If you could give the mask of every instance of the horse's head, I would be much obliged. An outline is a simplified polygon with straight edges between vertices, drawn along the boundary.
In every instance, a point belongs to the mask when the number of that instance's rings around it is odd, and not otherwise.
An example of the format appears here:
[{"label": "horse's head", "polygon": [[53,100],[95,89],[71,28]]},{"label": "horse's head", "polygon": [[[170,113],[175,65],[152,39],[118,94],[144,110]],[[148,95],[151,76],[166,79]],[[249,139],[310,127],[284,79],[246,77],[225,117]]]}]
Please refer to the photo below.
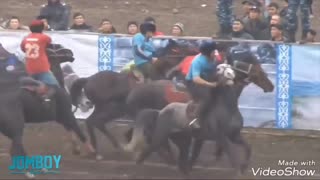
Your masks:
[{"label": "horse's head", "polygon": [[271,92],[274,90],[274,86],[270,79],[268,77],[266,73],[262,68],[261,65],[254,55],[250,53],[244,60],[240,61],[236,60],[232,62],[232,66],[236,73],[236,81],[241,83],[245,83],[250,84],[248,83],[252,82],[265,91],[263,92]]},{"label": "horse's head", "polygon": [[235,73],[231,66],[232,65],[226,64],[221,64],[217,66],[217,71],[215,75],[217,80],[218,80],[219,84],[223,86],[230,86],[234,85]]}]

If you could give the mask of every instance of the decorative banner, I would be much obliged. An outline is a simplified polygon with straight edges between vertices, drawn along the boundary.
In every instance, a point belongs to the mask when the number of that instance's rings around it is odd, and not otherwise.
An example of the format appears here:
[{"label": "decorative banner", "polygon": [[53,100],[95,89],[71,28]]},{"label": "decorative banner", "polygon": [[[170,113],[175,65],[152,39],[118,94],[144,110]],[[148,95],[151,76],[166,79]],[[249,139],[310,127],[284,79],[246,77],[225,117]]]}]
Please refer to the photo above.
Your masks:
[{"label": "decorative banner", "polygon": [[291,56],[291,47],[292,46],[283,44],[284,45],[278,45],[277,66],[277,80],[276,107],[276,115],[277,127],[282,128],[291,128],[291,88],[292,86],[290,85],[291,81],[291,61],[292,63]]},{"label": "decorative banner", "polygon": [[[276,128],[289,129],[311,129],[316,130],[320,129],[320,96],[320,60],[319,45],[301,45],[273,44],[272,42],[242,41],[233,42],[223,41],[217,42],[227,47],[232,57],[230,58],[241,58],[241,54],[249,53],[253,53],[257,58],[268,75],[269,79],[275,84],[275,90],[271,93],[265,93],[255,85],[251,84],[244,89],[239,99],[239,104],[241,112],[244,118],[244,126],[249,127]],[[54,42],[72,50],[76,59],[74,63],[61,65],[64,67],[69,66],[75,71],[75,74],[81,77],[87,77],[99,71],[106,70],[110,70],[119,72],[123,66],[133,60],[132,47],[132,37],[120,36],[109,36],[94,34],[83,34],[63,33],[49,32]],[[205,39],[210,38],[198,38],[172,39],[163,37],[153,39],[154,44],[158,55],[166,55],[173,52],[168,52],[167,47],[173,39],[177,43],[179,51],[170,58],[174,59],[179,58],[183,59],[188,54],[196,54],[200,43]],[[11,52],[16,53],[19,58],[23,59],[23,54],[19,49],[20,42],[27,33],[16,32],[0,31],[0,43]],[[78,110],[76,114],[77,118],[87,118],[93,110],[83,112]],[[68,81],[75,78],[64,78]]]}]

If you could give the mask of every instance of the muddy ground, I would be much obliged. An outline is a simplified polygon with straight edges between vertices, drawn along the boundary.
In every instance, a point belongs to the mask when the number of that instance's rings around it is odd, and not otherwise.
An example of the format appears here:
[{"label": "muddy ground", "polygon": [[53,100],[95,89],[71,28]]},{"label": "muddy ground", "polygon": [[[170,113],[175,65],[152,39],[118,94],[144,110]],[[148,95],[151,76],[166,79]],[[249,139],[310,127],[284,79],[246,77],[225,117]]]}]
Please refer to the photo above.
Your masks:
[{"label": "muddy ground", "polygon": [[[152,16],[156,18],[159,30],[169,34],[172,25],[177,22],[182,22],[185,26],[185,35],[196,36],[212,36],[218,29],[216,15],[216,0],[89,0],[66,0],[64,1],[72,5],[72,12],[81,12],[86,15],[87,23],[97,28],[102,18],[107,18],[111,20],[119,33],[126,33],[126,22],[133,20],[140,22],[147,16]],[[28,24],[32,18],[38,15],[40,7],[47,0],[0,0],[0,18],[8,18],[14,15],[20,17],[23,23]],[[313,9],[315,18],[312,21],[312,25],[318,32],[320,23],[319,19],[320,15],[320,1],[314,1],[314,9]],[[234,0],[234,11],[236,15],[241,15],[241,0]],[[282,0],[273,0],[281,4]]]},{"label": "muddy ground", "polygon": [[[63,155],[61,166],[61,174],[51,175],[39,175],[38,178],[63,179],[73,178],[76,179],[108,179],[112,178],[121,179],[130,179],[134,178],[157,179],[186,179],[187,177],[183,176],[177,171],[175,167],[169,167],[155,153],[151,158],[146,161],[145,165],[136,166],[128,154],[118,152],[110,146],[109,141],[98,132],[100,145],[99,150],[104,154],[104,160],[98,162],[94,160],[86,158],[84,149],[80,157],[72,154],[70,150],[70,143],[67,142],[67,135],[62,127],[54,123],[46,123],[38,125],[28,125],[25,132],[24,144],[29,155],[46,155],[59,154]],[[246,137],[251,145],[253,150],[253,154],[249,168],[245,175],[236,177],[233,172],[228,161],[228,158],[224,156],[221,161],[216,162],[212,154],[214,148],[214,144],[210,142],[207,143],[205,149],[203,150],[196,168],[192,173],[189,178],[202,179],[229,179],[234,178],[247,179],[278,178],[280,177],[262,176],[254,176],[252,169],[263,168],[269,168],[277,170],[284,169],[287,167],[278,165],[279,160],[295,161],[300,164],[294,168],[298,170],[315,170],[314,176],[298,176],[296,172],[295,176],[281,177],[279,178],[300,179],[308,179],[312,178],[316,179],[320,179],[320,172],[319,168],[320,158],[319,154],[320,148],[319,138],[313,138],[289,136],[274,136],[268,135],[246,134]],[[9,141],[0,135],[0,179],[10,179],[23,178],[19,175],[11,175],[8,169],[10,162],[8,151],[9,151]],[[107,125],[118,139],[123,142],[123,133],[128,127],[125,125],[117,125],[116,123]],[[299,163],[312,160],[316,163],[312,165],[303,166]],[[233,149],[238,151],[240,156],[242,155],[240,149],[236,148]]]}]

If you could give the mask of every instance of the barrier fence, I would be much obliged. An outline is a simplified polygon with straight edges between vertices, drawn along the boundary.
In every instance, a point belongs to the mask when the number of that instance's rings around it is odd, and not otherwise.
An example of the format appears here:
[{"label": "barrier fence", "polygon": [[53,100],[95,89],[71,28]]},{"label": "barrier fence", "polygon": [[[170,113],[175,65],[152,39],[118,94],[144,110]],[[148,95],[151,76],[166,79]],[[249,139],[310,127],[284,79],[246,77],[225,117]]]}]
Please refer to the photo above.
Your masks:
[{"label": "barrier fence", "polygon": [[[320,89],[320,45],[306,45],[275,43],[266,41],[230,41],[216,40],[227,46],[232,55],[237,59],[237,52],[253,53],[257,58],[275,86],[274,92],[270,93],[265,93],[259,88],[252,84],[245,88],[239,100],[240,109],[245,121],[244,122],[246,127],[317,130],[320,129]],[[133,59],[131,42],[132,37],[125,35],[101,35],[93,33],[85,33],[79,34],[60,32],[50,32],[48,33],[52,38],[54,43],[60,44],[74,52],[75,62],[69,65],[74,69],[75,73],[81,77],[86,77],[92,75],[98,71],[107,70],[119,71],[122,67]],[[211,38],[203,37],[186,37],[175,39],[172,37],[153,38],[154,44],[159,54],[168,53],[164,50],[172,38],[182,49],[181,54],[174,54],[183,57],[186,52],[191,52],[198,48],[199,45],[203,40]],[[0,42],[8,51],[15,53],[22,61],[24,56],[19,48],[20,42],[27,32],[16,32],[0,31]],[[76,114],[78,118],[86,118],[91,112],[84,112],[78,111]]]}]

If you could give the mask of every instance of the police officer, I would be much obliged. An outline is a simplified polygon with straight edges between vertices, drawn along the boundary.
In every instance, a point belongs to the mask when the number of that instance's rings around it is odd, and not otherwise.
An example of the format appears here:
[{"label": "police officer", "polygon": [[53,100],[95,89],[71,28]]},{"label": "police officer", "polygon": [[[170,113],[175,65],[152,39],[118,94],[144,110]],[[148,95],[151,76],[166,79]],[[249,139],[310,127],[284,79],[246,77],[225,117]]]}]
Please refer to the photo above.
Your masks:
[{"label": "police officer", "polygon": [[224,37],[230,34],[231,33],[231,29],[233,18],[232,8],[233,0],[218,0],[217,5],[217,9],[216,13],[220,27],[219,35],[220,37]]},{"label": "police officer", "polygon": [[48,0],[47,4],[42,5],[42,7],[40,11],[40,16],[45,17],[46,17],[51,30],[60,31],[68,30],[68,29],[70,14],[71,7],[70,6],[63,3],[59,0]]},{"label": "police officer", "polygon": [[301,18],[302,26],[302,39],[305,39],[308,31],[309,31],[310,27],[310,4],[309,0],[288,0],[288,10],[286,16],[287,21],[286,26],[288,33],[289,38],[288,36],[290,42],[296,42],[295,35],[298,28],[298,24],[297,11],[300,5],[300,10],[302,14]]}]

